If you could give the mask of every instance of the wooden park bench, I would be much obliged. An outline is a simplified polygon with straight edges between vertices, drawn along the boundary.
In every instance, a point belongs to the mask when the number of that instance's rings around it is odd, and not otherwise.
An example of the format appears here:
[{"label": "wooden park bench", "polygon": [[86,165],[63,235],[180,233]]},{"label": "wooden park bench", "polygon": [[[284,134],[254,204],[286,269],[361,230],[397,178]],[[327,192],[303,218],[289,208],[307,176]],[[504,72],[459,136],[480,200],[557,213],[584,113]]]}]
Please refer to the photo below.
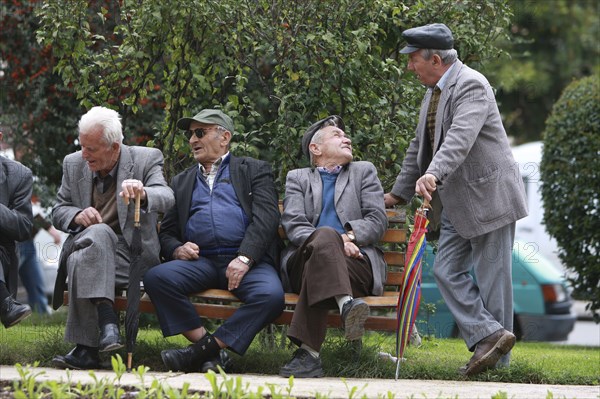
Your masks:
[{"label": "wooden park bench", "polygon": [[[396,331],[396,309],[401,282],[401,276],[404,265],[404,252],[407,234],[404,224],[404,212],[397,210],[387,210],[389,225],[380,243],[388,266],[387,278],[385,282],[384,292],[382,296],[370,296],[361,298],[369,305],[371,310],[370,315],[365,324],[365,329],[377,331]],[[207,319],[213,319],[224,320],[230,317],[240,305],[240,300],[227,290],[217,289],[209,289],[189,296],[198,314]],[[285,309],[282,313],[273,323],[279,325],[289,325],[292,319],[293,312],[299,295],[292,293],[285,293]],[[140,313],[155,313],[155,309],[148,296],[144,295],[140,302]],[[341,318],[338,312],[331,311],[328,317],[328,327],[341,327]],[[127,301],[125,296],[115,296],[115,310],[126,311]],[[285,233],[280,226],[279,233],[282,239],[286,239]],[[68,293],[64,292],[64,303],[68,304]]]}]

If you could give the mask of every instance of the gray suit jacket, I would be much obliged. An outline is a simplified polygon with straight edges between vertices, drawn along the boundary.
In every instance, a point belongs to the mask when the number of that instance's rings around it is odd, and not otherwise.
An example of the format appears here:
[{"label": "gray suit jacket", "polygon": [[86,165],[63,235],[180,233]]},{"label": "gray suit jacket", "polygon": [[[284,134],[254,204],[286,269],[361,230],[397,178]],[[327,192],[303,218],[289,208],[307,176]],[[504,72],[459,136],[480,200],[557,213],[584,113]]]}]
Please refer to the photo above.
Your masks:
[{"label": "gray suit jacket", "polygon": [[[157,229],[158,213],[166,212],[174,203],[173,191],[168,187],[163,174],[163,155],[158,149],[136,146],[130,146],[122,145],[118,167],[116,187],[118,217],[122,233],[126,241],[130,246],[133,233],[134,205],[127,206],[119,196],[123,179],[136,179],[143,182],[146,193],[146,206],[142,211],[140,217],[142,236],[142,253],[140,262],[146,269],[159,263],[159,243]],[[62,293],[66,287],[65,280],[67,275],[66,260],[70,253],[70,248],[74,236],[80,230],[71,230],[70,224],[79,212],[92,205],[93,174],[82,157],[82,153],[78,151],[65,157],[63,164],[63,174],[61,186],[57,195],[57,202],[52,209],[52,217],[53,225],[58,229],[71,234],[63,244],[59,265],[59,269],[54,292],[53,307],[58,308],[62,302]]]},{"label": "gray suit jacket", "polygon": [[7,283],[7,287],[12,293],[16,293],[18,277],[18,265],[15,242],[30,239],[32,232],[33,221],[31,201],[33,179],[31,170],[19,163],[0,156],[0,274],[0,279]]},{"label": "gray suit jacket", "polygon": [[[270,165],[266,162],[247,157],[238,157],[230,155],[229,168],[232,185],[239,201],[250,222],[240,246],[239,252],[248,256],[256,261],[265,261],[277,269],[279,264],[279,255],[282,244],[278,234],[278,230],[280,219],[277,194]],[[176,205],[169,210],[161,224],[160,237],[162,256],[167,260],[172,260],[172,255],[176,248],[184,244],[185,230],[189,216],[193,192],[198,171],[198,164],[174,177],[171,184],[175,193]]]},{"label": "gray suit jacket", "polygon": [[436,115],[434,150],[433,157],[429,140],[426,136],[426,116],[432,89],[428,90],[422,102],[415,138],[411,141],[400,172],[391,193],[408,201],[414,194],[416,180],[426,173],[432,173],[438,180],[438,186],[434,196],[433,211],[434,224],[438,221],[442,205],[445,214],[461,236],[467,239],[490,232],[526,216],[527,210],[524,187],[517,164],[513,157],[491,86],[483,75],[457,61],[447,79],[441,95]]},{"label": "gray suit jacket", "polygon": [[[383,197],[383,190],[374,165],[369,162],[357,161],[349,164],[343,168],[336,181],[334,198],[336,211],[341,222],[347,230],[354,230],[357,245],[364,251],[370,260],[374,279],[372,295],[380,295],[383,291],[383,283],[386,277],[386,266],[382,251],[376,246],[387,229],[387,219]],[[290,171],[287,176],[282,221],[282,225],[290,242],[282,254],[282,278],[285,289],[290,290],[285,285],[288,280],[286,264],[293,252],[315,231],[322,209],[322,180],[317,168],[303,168]]]}]

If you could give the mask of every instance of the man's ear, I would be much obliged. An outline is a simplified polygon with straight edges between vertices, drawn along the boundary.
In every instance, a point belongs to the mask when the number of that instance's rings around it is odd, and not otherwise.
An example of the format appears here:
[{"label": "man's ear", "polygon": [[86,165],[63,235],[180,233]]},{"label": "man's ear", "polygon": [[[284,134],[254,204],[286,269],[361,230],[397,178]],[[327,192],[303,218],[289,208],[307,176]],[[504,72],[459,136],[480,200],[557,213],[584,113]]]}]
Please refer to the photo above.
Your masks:
[{"label": "man's ear", "polygon": [[228,146],[232,138],[232,135],[230,131],[227,130],[223,132],[221,136],[225,146]]},{"label": "man's ear", "polygon": [[309,146],[309,152],[310,152],[314,155],[321,155],[321,151],[319,148],[317,143],[310,143]]}]

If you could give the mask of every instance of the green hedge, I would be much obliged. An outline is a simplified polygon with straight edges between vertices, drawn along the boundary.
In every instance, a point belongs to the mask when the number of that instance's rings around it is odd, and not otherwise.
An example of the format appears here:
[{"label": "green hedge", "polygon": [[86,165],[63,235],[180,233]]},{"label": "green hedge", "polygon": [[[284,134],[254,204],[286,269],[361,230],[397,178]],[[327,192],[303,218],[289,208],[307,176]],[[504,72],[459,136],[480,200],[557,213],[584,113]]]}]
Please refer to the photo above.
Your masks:
[{"label": "green hedge", "polygon": [[600,81],[596,75],[572,82],[565,90],[554,106],[551,114],[546,122],[543,155],[540,170],[543,183],[542,194],[545,209],[544,220],[548,232],[557,240],[559,247],[559,255],[564,264],[575,273],[570,278],[576,296],[591,303],[591,308],[594,312],[596,320],[600,320],[598,312],[600,305],[600,139]]}]

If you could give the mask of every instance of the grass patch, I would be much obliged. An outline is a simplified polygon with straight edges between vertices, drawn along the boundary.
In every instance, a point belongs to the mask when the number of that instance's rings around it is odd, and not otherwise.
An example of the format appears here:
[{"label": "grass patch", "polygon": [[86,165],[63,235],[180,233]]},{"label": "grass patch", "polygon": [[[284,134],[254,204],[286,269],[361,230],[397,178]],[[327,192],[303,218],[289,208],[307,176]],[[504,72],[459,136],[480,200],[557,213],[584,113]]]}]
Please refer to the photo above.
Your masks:
[{"label": "grass patch", "polygon": [[[600,375],[598,369],[600,362],[600,349],[592,347],[567,346],[544,343],[518,342],[513,350],[511,367],[507,369],[492,370],[471,378],[471,380],[515,383],[528,383],[573,385],[600,385]],[[395,353],[395,335],[368,331],[362,341],[362,345],[345,341],[340,331],[330,328],[322,350],[322,360],[326,375],[332,377],[394,379],[395,363],[379,358],[379,352]],[[13,328],[0,330],[0,363],[10,365],[18,363],[31,364],[38,361],[41,366],[51,367],[51,359],[58,354],[65,354],[74,346],[62,340],[67,312],[59,311],[48,317],[33,316]],[[400,379],[414,379],[459,380],[465,378],[458,374],[458,368],[467,362],[471,355],[462,340],[424,337],[421,347],[408,347],[405,353],[406,360],[400,366]],[[285,326],[270,326],[257,336],[245,356],[240,356],[230,353],[234,363],[227,373],[238,374],[277,374],[280,367],[290,359],[295,348],[285,337]],[[160,350],[176,347],[183,347],[188,344],[183,336],[164,338],[152,319],[142,321],[134,357],[135,366],[144,365],[155,371],[166,371],[160,357]],[[104,360],[110,365],[110,357],[102,355]],[[124,359],[125,350],[117,351]]]}]

